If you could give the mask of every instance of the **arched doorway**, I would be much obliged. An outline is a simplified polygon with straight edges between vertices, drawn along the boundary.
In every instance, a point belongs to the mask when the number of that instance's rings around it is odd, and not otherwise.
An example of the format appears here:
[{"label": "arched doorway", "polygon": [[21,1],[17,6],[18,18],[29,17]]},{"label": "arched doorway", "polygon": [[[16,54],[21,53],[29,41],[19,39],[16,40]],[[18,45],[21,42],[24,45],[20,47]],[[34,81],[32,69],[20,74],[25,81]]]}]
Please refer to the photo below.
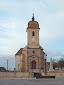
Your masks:
[{"label": "arched doorway", "polygon": [[36,69],[36,61],[34,59],[31,63],[31,69]]}]

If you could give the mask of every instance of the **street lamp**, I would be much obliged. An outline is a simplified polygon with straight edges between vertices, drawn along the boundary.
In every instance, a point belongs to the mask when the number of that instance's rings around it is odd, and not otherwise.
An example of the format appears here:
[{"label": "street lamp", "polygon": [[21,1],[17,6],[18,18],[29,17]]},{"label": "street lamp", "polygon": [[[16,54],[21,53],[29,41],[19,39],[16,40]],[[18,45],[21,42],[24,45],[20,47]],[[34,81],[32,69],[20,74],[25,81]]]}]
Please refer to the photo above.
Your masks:
[{"label": "street lamp", "polygon": [[7,72],[8,70],[8,62],[9,60],[7,58],[6,62],[7,60]]}]

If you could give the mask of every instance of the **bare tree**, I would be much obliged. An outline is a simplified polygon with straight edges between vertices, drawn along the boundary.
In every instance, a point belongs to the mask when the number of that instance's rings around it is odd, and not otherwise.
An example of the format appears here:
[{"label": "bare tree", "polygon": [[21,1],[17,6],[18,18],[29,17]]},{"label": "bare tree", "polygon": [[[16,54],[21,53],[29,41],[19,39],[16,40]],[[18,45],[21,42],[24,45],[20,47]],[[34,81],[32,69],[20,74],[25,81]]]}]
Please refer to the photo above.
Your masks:
[{"label": "bare tree", "polygon": [[59,67],[62,69],[64,66],[64,59],[60,59],[58,62]]}]

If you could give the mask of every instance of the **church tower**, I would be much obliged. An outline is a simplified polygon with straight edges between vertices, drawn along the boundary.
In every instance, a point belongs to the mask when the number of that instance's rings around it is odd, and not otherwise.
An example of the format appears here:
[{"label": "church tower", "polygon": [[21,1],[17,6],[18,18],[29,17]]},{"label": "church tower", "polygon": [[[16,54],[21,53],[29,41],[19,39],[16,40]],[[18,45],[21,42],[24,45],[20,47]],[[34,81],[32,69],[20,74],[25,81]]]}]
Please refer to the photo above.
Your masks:
[{"label": "church tower", "polygon": [[34,15],[33,13],[32,21],[30,21],[28,22],[27,33],[27,44],[29,48],[39,48],[39,28],[40,30],[39,25],[37,21],[35,21]]},{"label": "church tower", "polygon": [[28,62],[27,63],[28,67],[27,65],[29,72],[41,72],[42,69],[44,69],[44,54],[45,54],[42,47],[40,46],[39,41],[39,33],[40,27],[39,29],[39,24],[36,20],[35,22],[34,13],[32,19],[32,20],[28,22],[27,33],[27,50],[28,48],[27,53],[27,58]]}]

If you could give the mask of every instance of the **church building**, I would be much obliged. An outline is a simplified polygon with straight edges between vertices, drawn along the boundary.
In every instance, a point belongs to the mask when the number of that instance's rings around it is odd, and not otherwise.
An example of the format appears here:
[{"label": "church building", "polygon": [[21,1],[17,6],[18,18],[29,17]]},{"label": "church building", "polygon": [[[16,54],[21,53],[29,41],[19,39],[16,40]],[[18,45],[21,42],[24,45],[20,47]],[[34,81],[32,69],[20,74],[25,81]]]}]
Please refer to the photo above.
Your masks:
[{"label": "church building", "polygon": [[32,19],[32,20],[28,22],[27,33],[27,44],[24,48],[20,48],[20,49],[15,55],[15,65],[16,71],[25,72],[35,72],[33,73],[37,72],[35,73],[45,72],[46,70],[46,52],[45,54],[44,49],[40,46],[39,41],[39,33],[40,27],[39,29],[39,24],[36,20],[35,22],[34,15],[34,13]]}]

